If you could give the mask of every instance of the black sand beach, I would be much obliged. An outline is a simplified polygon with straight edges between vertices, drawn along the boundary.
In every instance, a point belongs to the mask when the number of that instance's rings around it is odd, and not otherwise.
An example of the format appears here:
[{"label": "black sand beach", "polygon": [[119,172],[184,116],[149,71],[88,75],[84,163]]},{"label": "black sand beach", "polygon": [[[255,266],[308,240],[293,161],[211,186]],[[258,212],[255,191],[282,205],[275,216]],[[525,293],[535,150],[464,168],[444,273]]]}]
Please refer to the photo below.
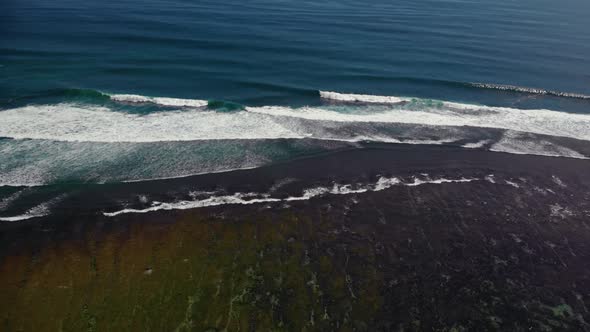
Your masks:
[{"label": "black sand beach", "polygon": [[[251,331],[511,331],[589,331],[590,279],[590,161],[585,160],[508,154],[440,146],[380,145],[305,158],[262,168],[147,182],[97,185],[74,191],[53,208],[51,216],[0,224],[0,326],[7,331],[71,330],[104,331],[138,330]],[[207,195],[231,195],[237,193],[262,193],[276,201],[247,204],[233,204],[182,210],[162,210],[145,213],[124,213],[111,217],[103,215],[125,208],[139,210],[154,206],[154,201],[204,200]],[[326,193],[304,200],[288,201],[310,188],[331,187],[335,184],[350,184],[349,189],[373,188],[359,193]],[[382,177],[395,178],[401,182],[380,191],[368,185]]]}]

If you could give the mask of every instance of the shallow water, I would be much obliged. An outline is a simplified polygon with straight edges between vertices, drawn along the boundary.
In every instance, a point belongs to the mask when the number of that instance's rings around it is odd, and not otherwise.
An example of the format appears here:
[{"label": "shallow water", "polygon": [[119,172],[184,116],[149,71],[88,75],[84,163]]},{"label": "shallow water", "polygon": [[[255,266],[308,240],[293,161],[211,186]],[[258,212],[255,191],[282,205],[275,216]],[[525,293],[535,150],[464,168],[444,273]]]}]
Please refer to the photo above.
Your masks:
[{"label": "shallow water", "polygon": [[223,1],[105,1],[89,3],[69,0],[48,1],[8,1],[0,17],[0,187],[103,183],[175,177],[255,167],[328,151],[363,147],[362,142],[450,145],[512,153],[577,158],[590,158],[590,84],[590,43],[585,12],[590,12],[590,4],[580,1],[551,2],[547,1],[381,1]]}]

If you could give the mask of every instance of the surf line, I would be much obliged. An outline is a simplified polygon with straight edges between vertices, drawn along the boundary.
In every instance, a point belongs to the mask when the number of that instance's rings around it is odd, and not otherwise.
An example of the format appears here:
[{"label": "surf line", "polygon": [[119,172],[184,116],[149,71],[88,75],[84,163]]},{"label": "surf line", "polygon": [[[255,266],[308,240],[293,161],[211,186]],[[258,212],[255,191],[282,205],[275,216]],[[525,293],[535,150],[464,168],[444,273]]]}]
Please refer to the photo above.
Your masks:
[{"label": "surf line", "polygon": [[247,205],[251,204],[284,202],[301,201],[308,200],[312,198],[327,195],[340,195],[359,194],[369,192],[375,192],[385,190],[395,186],[403,186],[414,187],[429,184],[466,183],[477,181],[488,181],[487,179],[471,178],[448,179],[444,178],[430,179],[426,174],[426,178],[422,179],[414,177],[412,182],[404,182],[400,179],[396,177],[380,177],[375,183],[363,186],[354,186],[349,184],[343,185],[335,183],[332,187],[320,187],[305,189],[301,196],[296,196],[288,197],[283,199],[270,197],[268,194],[246,193],[236,193],[232,195],[214,196],[205,199],[192,201],[182,201],[171,203],[153,202],[151,207],[140,209],[135,209],[129,208],[113,212],[103,212],[103,216],[112,217],[123,214],[134,213],[146,213],[161,210],[182,210],[233,204]]}]

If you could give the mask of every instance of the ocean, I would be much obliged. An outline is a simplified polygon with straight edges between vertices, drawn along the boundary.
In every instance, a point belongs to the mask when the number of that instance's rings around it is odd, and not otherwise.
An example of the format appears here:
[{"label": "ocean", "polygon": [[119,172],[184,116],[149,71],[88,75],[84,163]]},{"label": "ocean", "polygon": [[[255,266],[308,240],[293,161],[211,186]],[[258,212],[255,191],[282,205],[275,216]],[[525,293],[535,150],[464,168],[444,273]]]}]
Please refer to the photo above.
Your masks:
[{"label": "ocean", "polygon": [[0,9],[0,331],[590,331],[590,24],[590,0],[365,0],[225,0],[1,0]]},{"label": "ocean", "polygon": [[50,202],[75,187],[170,178],[258,167],[336,150],[362,148],[365,143],[432,144],[510,153],[584,159],[590,156],[590,39],[585,12],[590,12],[590,4],[579,1],[434,1],[247,1],[68,1],[5,1],[0,18],[0,189],[4,201],[0,218],[26,217],[36,205],[18,205],[14,193],[62,189],[57,197],[41,195]]}]

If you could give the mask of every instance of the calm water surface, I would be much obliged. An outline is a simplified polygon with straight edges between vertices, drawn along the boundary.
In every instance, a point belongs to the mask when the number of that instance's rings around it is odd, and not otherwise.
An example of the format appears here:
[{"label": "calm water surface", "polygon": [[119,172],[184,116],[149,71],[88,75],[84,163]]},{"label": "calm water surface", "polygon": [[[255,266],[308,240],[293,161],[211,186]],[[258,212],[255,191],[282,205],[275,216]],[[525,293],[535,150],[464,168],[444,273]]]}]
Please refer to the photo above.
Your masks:
[{"label": "calm water surface", "polygon": [[4,99],[18,97],[57,88],[83,88],[117,93],[229,100],[251,104],[313,104],[316,90],[411,96],[498,104],[514,103],[527,96],[485,91],[463,85],[472,82],[506,84],[590,95],[590,38],[588,20],[590,5],[587,1],[501,0],[449,1],[445,0],[397,1],[371,0],[362,2],[345,0],[301,1],[134,1],[8,0],[0,17],[0,69],[1,95]]}]

